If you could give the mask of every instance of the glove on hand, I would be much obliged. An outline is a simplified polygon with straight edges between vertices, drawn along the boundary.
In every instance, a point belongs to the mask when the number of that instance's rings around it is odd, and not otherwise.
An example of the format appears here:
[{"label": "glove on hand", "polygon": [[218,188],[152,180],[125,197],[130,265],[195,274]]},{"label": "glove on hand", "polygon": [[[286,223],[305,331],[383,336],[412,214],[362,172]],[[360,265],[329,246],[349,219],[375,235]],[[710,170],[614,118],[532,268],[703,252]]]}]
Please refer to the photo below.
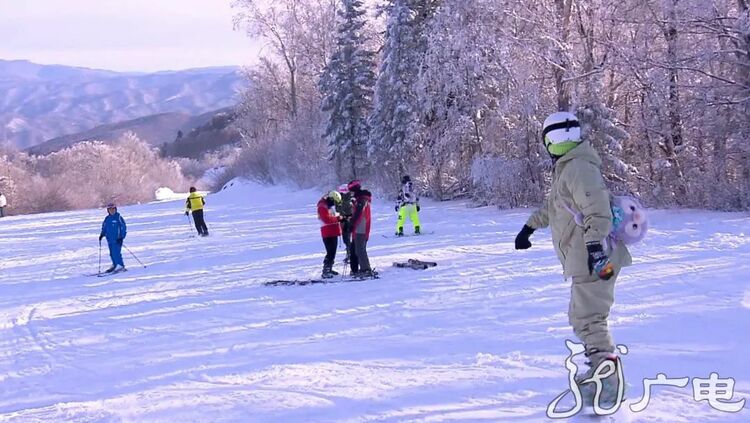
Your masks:
[{"label": "glove on hand", "polygon": [[104,237],[104,235],[102,234],[100,234],[99,239],[100,244],[101,242]]},{"label": "glove on hand", "polygon": [[395,211],[398,212],[399,212],[400,206],[396,205],[395,207]]},{"label": "glove on hand", "polygon": [[124,240],[122,239],[124,238],[118,238],[117,241],[118,244],[121,245],[122,245]]},{"label": "glove on hand", "polygon": [[417,211],[418,213],[421,209],[420,210],[420,206],[418,203],[416,207]]},{"label": "glove on hand", "polygon": [[524,225],[521,231],[520,231],[515,239],[515,250],[524,250],[529,249],[532,245],[529,239],[534,232],[536,230],[527,225]]},{"label": "glove on hand", "polygon": [[188,216],[189,215],[189,211],[185,211],[185,215]]},{"label": "glove on hand", "polygon": [[590,242],[586,244],[588,254],[588,267],[591,275],[593,275],[595,271],[599,278],[603,280],[609,280],[614,274],[614,269],[603,249],[601,243],[597,242]]}]

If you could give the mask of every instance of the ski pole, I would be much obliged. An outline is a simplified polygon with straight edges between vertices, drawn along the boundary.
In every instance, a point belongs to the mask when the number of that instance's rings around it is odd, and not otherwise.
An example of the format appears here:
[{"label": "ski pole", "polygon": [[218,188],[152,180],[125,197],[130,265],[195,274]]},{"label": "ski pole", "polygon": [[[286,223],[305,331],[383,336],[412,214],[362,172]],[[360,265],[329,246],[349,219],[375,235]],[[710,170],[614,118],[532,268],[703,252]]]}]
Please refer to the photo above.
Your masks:
[{"label": "ski pole", "polygon": [[192,220],[190,215],[189,213],[185,215],[187,217],[190,230],[190,231],[192,235],[193,225]]},{"label": "ski pole", "polygon": [[342,279],[348,276],[348,270],[351,258],[350,255],[350,251],[349,253],[350,246],[345,243],[344,244],[346,252],[345,253],[345,257],[349,257],[349,260],[346,260],[342,261],[343,270],[342,271]]},{"label": "ski pole", "polygon": [[101,238],[99,241],[99,258],[98,273],[100,276],[101,272],[101,257],[102,249]]},{"label": "ski pole", "polygon": [[136,260],[143,268],[146,268],[147,266],[143,264],[133,252],[126,246],[125,246],[123,242],[123,246]]}]

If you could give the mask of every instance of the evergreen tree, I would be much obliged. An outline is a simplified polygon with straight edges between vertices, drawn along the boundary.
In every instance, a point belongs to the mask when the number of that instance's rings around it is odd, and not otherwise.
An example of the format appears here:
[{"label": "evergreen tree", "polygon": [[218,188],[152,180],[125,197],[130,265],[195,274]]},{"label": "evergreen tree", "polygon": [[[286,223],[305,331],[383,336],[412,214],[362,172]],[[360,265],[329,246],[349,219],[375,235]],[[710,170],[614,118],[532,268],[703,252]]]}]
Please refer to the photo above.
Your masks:
[{"label": "evergreen tree", "polygon": [[373,161],[381,167],[391,179],[396,179],[416,161],[418,146],[415,128],[418,108],[415,86],[427,45],[424,31],[437,5],[437,0],[393,0],[386,6],[387,20],[382,62],[376,86],[373,114],[371,120],[372,131],[368,152]]},{"label": "evergreen tree", "polygon": [[[338,177],[355,178],[358,174],[358,159],[363,153],[363,147],[366,143],[370,132],[367,119],[372,105],[373,87],[375,85],[374,62],[375,53],[367,49],[367,42],[364,32],[366,17],[366,11],[361,0],[342,0],[342,7],[338,13],[339,19],[336,44],[336,49],[329,62],[321,79],[320,88],[324,95],[322,110],[328,113],[327,129],[324,135],[328,142],[330,159],[336,162]],[[350,167],[345,173],[344,169],[348,158]]]}]

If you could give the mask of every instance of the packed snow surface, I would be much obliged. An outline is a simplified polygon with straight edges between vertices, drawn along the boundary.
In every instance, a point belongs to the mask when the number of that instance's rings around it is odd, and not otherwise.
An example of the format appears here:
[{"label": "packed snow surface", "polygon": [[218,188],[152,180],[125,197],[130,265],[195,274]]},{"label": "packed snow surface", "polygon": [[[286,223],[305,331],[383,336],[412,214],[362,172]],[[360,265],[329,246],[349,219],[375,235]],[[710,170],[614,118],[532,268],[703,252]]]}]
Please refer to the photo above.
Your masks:
[{"label": "packed snow surface", "polygon": [[[306,286],[268,287],[263,282],[278,279],[306,279],[320,275],[323,252],[315,206],[320,193],[237,183],[207,198],[206,218],[212,236],[197,239],[183,211],[183,200],[120,208],[129,230],[123,252],[129,272],[104,278],[89,275],[99,268],[98,234],[106,211],[96,210],[0,218],[0,422],[58,421],[75,422],[147,421],[180,422],[234,421],[323,422],[416,421],[545,421],[547,404],[568,387],[565,340],[574,338],[566,319],[570,284],[564,280],[547,231],[536,231],[531,251],[514,251],[512,242],[530,210],[500,211],[494,208],[469,208],[464,202],[424,203],[421,215],[424,229],[436,233],[418,237],[384,238],[396,228],[392,202],[375,199],[373,233],[369,246],[370,258],[382,275],[378,280]],[[676,210],[651,212],[651,230],[645,242],[632,248],[635,264],[622,273],[610,322],[617,343],[629,348],[623,360],[630,404],[642,398],[644,377],[691,378],[687,387],[654,387],[647,410],[633,414],[626,406],[612,418],[616,421],[750,421],[749,405],[738,413],[724,413],[694,399],[692,382],[714,373],[735,380],[732,402],[750,398],[750,215]],[[438,261],[438,267],[423,271],[393,268],[392,262],[410,258]],[[102,268],[109,265],[106,244],[102,253]],[[335,269],[343,272],[341,249]],[[148,266],[142,268],[130,252]]]}]

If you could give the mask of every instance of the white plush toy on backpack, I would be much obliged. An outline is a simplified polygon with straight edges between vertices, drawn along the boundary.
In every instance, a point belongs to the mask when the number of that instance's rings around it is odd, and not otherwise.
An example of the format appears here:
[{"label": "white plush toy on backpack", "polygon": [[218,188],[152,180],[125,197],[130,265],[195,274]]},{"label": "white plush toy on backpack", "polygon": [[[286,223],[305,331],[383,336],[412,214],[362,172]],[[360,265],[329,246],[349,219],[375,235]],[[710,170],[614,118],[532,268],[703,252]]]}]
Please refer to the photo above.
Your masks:
[{"label": "white plush toy on backpack", "polygon": [[609,236],[610,239],[622,241],[626,245],[636,244],[645,238],[649,224],[645,209],[638,200],[630,196],[617,196],[612,199],[613,228]]},{"label": "white plush toy on backpack", "polygon": [[[629,196],[613,196],[611,202],[611,207],[613,218],[613,226],[611,232],[604,241],[606,243],[615,242],[611,245],[616,245],[616,241],[620,241],[627,245],[631,245],[640,242],[645,238],[649,225],[646,210],[636,198]],[[583,214],[566,205],[564,206],[574,217],[575,222],[580,226],[583,226]]]}]

